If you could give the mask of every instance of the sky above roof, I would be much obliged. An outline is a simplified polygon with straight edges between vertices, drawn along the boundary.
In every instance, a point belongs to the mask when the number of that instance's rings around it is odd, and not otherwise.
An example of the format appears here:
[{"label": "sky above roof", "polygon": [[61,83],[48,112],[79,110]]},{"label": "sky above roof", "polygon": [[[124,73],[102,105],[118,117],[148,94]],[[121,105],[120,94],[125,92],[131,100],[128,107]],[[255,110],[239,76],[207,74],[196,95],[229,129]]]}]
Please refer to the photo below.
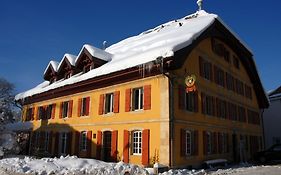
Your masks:
[{"label": "sky above roof", "polygon": [[[50,60],[60,61],[66,53],[77,55],[84,44],[90,44],[101,49],[105,39],[109,46],[130,36],[135,35],[169,21],[183,17],[196,11],[198,7],[195,0],[175,0],[171,1],[151,0],[134,1],[124,0],[120,1],[60,0],[37,1],[33,0],[23,1],[9,0],[5,0],[1,2],[0,11],[0,76],[15,84],[16,92],[21,92],[34,87],[43,81],[43,73]],[[223,21],[249,46],[254,53],[254,57],[264,86],[267,91],[281,86],[281,68],[280,70],[281,60],[279,52],[281,48],[279,41],[281,40],[281,13],[279,9],[281,5],[281,1],[272,0],[264,1],[250,1],[240,0],[232,1],[210,0],[204,0],[204,4],[203,8],[206,12],[218,14]]]}]

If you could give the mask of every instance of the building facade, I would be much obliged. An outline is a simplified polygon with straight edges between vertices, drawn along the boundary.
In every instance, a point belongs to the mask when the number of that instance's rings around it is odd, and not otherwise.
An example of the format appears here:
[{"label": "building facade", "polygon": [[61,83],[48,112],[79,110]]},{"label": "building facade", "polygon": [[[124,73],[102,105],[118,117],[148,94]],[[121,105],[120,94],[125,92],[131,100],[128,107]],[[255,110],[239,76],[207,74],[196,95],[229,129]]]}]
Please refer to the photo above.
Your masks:
[{"label": "building facade", "polygon": [[[67,155],[75,155],[82,157],[94,158],[106,161],[121,161],[149,166],[157,162],[170,167],[185,167],[190,166],[197,167],[205,160],[224,158],[230,161],[238,161],[242,159],[250,159],[253,153],[263,148],[263,138],[262,121],[260,117],[260,111],[269,105],[256,69],[252,54],[239,38],[230,31],[216,15],[200,11],[184,18],[167,23],[136,36],[125,40],[110,47],[104,51],[88,45],[84,45],[77,57],[66,53],[60,63],[51,61],[44,73],[45,82],[33,89],[17,95],[16,100],[23,105],[23,122],[31,121],[33,125],[30,140],[30,153],[41,154],[52,156]],[[192,90],[187,90],[186,78],[192,76],[195,84]],[[150,48],[143,51],[144,46]],[[133,54],[138,49],[142,51]],[[166,42],[161,45],[163,38]]]},{"label": "building facade", "polygon": [[281,143],[281,130],[279,126],[279,124],[281,121],[281,115],[280,117],[281,111],[281,107],[280,109],[281,103],[281,87],[278,88],[268,94],[270,102],[269,108],[264,111],[263,117],[264,123],[265,143],[265,148],[270,148],[272,145]]}]

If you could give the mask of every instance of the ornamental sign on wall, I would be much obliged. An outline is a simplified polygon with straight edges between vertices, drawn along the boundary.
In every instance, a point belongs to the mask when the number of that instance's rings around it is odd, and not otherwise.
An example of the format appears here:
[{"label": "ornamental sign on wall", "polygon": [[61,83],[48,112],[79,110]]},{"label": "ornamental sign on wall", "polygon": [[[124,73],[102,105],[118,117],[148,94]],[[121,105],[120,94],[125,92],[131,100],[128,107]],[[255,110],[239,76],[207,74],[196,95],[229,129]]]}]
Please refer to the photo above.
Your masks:
[{"label": "ornamental sign on wall", "polygon": [[196,82],[196,76],[194,75],[190,75],[185,78],[186,90],[187,94],[188,92],[192,92],[196,91],[195,80]]}]

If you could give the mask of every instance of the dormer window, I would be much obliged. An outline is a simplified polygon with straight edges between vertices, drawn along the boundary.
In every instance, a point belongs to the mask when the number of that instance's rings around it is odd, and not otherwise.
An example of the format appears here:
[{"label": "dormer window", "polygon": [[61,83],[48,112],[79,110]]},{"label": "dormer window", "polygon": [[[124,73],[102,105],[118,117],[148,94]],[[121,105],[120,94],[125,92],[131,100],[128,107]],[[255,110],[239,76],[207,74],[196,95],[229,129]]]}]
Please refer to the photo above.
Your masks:
[{"label": "dormer window", "polygon": [[66,72],[64,78],[67,79],[71,77],[71,72]]},{"label": "dormer window", "polygon": [[85,73],[89,72],[92,68],[92,64],[91,63],[86,65],[83,67],[83,73]]},{"label": "dormer window", "polygon": [[52,79],[51,77],[49,81],[51,85],[53,83],[57,80],[56,79],[55,76],[54,78],[53,76]]}]

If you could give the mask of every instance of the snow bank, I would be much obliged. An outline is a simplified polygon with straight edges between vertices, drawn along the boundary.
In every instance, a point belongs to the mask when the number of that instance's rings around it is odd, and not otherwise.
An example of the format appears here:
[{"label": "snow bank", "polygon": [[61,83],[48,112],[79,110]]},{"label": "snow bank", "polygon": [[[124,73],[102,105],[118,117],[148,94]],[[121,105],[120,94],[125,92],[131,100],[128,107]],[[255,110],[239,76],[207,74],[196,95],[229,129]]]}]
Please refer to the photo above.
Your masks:
[{"label": "snow bank", "polygon": [[53,158],[47,158],[37,159],[29,157],[19,158],[8,158],[0,160],[0,168],[11,172],[33,174],[38,174],[42,175],[49,174],[55,174],[59,175],[72,174],[78,175],[82,174],[101,175],[122,175],[127,172],[133,175],[146,175],[149,173],[145,169],[138,166],[130,164],[126,164],[122,162],[114,163],[108,163],[101,161],[93,159],[86,159],[78,158],[75,156],[65,156],[67,157]]}]

